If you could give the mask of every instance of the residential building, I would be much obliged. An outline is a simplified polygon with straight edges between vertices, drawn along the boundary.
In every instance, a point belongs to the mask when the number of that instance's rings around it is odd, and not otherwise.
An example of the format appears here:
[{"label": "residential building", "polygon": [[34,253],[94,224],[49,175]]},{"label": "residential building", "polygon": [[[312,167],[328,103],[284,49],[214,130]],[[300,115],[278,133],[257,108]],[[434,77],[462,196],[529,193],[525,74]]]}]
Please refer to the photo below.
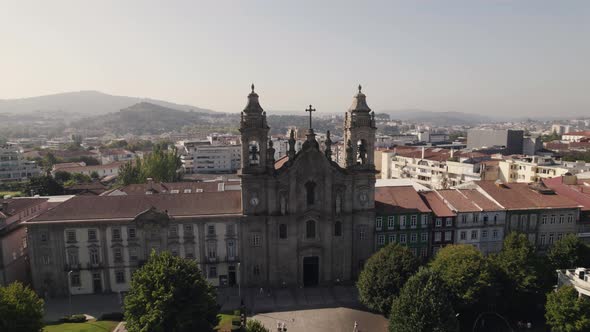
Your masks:
[{"label": "residential building", "polygon": [[216,139],[214,145],[211,140],[201,140],[199,141],[180,141],[177,145],[180,154],[184,172],[189,174],[194,173],[231,173],[235,172],[239,169],[241,145],[221,145]]},{"label": "residential building", "polygon": [[41,170],[35,162],[26,160],[20,150],[15,145],[0,145],[0,182],[21,181],[40,174]]},{"label": "residential building", "polygon": [[473,181],[481,180],[483,175],[488,177],[492,175],[488,170],[483,162],[489,160],[490,156],[476,152],[465,151],[461,150],[457,151],[440,148],[412,147],[396,147],[395,149],[386,151],[380,151],[381,157],[381,179],[396,178],[409,178],[421,184],[434,189],[446,189],[461,184]]},{"label": "residential building", "polygon": [[399,186],[395,187],[377,187],[375,191],[375,251],[386,245],[392,243],[397,243],[408,247],[416,257],[427,258],[431,253],[430,245],[432,216],[432,212],[422,200],[416,190],[411,186]]},{"label": "residential building", "polygon": [[590,165],[582,161],[576,162],[567,162],[561,163],[556,161],[550,156],[538,156],[512,156],[499,162],[499,179],[504,182],[511,183],[511,182],[526,183],[534,182],[539,180],[561,176],[567,173],[575,174],[586,171],[590,169]]},{"label": "residential building", "polygon": [[8,284],[15,281],[20,281],[26,283],[30,283],[30,271],[28,257],[28,252],[27,231],[24,223],[48,209],[47,199],[43,198],[6,198],[0,200],[0,286]]},{"label": "residential building", "polygon": [[505,230],[506,234],[514,231],[526,234],[530,242],[541,250],[545,250],[552,244],[567,234],[576,234],[578,230],[577,224],[579,220],[581,205],[565,196],[559,195],[552,189],[539,182],[530,184],[520,183],[504,183],[500,181],[479,181],[476,189],[506,210],[506,225]]},{"label": "residential building", "polygon": [[503,148],[505,154],[523,154],[523,140],[524,132],[521,130],[510,130],[488,129],[469,129],[467,136],[467,149],[475,149],[499,147]]},{"label": "residential building", "polygon": [[590,141],[590,131],[579,131],[575,132],[568,132],[562,135],[562,140],[568,142],[573,142]]},{"label": "residential building", "polygon": [[554,134],[562,135],[569,132],[571,127],[570,125],[553,124],[551,127],[551,133],[556,133]]},{"label": "residential building", "polygon": [[557,270],[558,280],[557,286],[560,287],[566,285],[573,286],[576,290],[580,296],[584,296],[590,298],[590,268],[577,268],[574,269]]},{"label": "residential building", "polygon": [[49,140],[47,140],[45,145],[48,149],[53,150],[66,150],[74,141],[69,137],[65,137],[61,138],[56,138]]},{"label": "residential building", "polygon": [[100,179],[101,178],[113,176],[117,176],[121,166],[128,162],[121,161],[119,162],[115,162],[105,165],[87,165],[84,163],[69,163],[55,164],[51,170],[52,175],[59,171],[67,172],[73,174],[83,174],[89,176],[91,176],[95,171],[98,175]]},{"label": "residential building", "polygon": [[451,189],[449,190],[440,190],[436,192],[449,208],[452,211],[456,214],[456,219],[455,244],[465,244],[472,245],[477,248],[484,254],[488,254],[498,252],[502,249],[506,219],[506,212],[504,208],[475,189]]},{"label": "residential building", "polygon": [[419,194],[428,207],[431,209],[432,213],[431,236],[430,240],[431,246],[431,252],[430,254],[434,256],[443,247],[450,244],[454,244],[455,240],[456,224],[456,220],[457,214],[450,209],[440,194],[435,191],[431,191],[427,192],[420,192]]},{"label": "residential building", "polygon": [[557,195],[566,197],[576,202],[581,206],[579,222],[578,223],[578,236],[585,242],[590,243],[590,180],[580,179],[575,175],[566,174],[562,176],[549,179],[544,179],[543,183],[548,187],[555,191]]},{"label": "residential building", "polygon": [[117,162],[129,161],[134,160],[136,156],[134,152],[124,149],[101,149],[99,152],[99,156],[101,164],[105,165]]}]

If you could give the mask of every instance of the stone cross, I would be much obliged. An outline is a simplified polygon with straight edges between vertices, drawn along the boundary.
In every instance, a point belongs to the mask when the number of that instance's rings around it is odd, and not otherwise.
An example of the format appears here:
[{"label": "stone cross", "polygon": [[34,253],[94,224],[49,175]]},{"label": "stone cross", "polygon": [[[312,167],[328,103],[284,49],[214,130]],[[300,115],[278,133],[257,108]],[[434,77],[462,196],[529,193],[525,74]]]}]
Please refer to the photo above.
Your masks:
[{"label": "stone cross", "polygon": [[312,129],[312,112],[316,111],[316,110],[312,108],[312,105],[309,105],[309,108],[304,111],[309,112],[309,129]]}]

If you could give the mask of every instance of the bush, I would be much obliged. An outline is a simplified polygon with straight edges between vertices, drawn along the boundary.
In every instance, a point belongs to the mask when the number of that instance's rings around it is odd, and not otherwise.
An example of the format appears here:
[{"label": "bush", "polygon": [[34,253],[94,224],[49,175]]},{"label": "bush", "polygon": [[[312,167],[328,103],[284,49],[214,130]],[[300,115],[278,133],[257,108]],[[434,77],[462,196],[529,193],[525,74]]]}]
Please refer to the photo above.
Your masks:
[{"label": "bush", "polygon": [[86,316],[82,314],[75,314],[77,315],[65,316],[60,319],[61,324],[62,323],[81,323],[86,322]]},{"label": "bush", "polygon": [[19,282],[14,282],[5,287],[0,286],[0,331],[23,332],[34,332],[41,331],[43,326],[43,308],[44,302],[37,295],[34,291]]},{"label": "bush", "polygon": [[114,312],[110,313],[107,313],[103,314],[100,316],[100,320],[117,321],[123,321],[124,319],[124,314],[120,312]]}]

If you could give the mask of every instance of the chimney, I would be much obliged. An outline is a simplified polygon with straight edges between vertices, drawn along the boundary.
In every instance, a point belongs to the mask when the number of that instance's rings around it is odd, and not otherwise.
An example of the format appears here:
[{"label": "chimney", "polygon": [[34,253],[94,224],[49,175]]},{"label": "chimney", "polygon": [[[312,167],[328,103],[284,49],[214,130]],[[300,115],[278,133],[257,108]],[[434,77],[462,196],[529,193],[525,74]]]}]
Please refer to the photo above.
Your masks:
[{"label": "chimney", "polygon": [[153,190],[153,178],[147,178],[148,190],[151,190],[149,191]]},{"label": "chimney", "polygon": [[425,155],[425,148],[426,147],[422,146],[421,153],[421,159],[424,159]]},{"label": "chimney", "polygon": [[5,214],[7,213],[8,209],[8,200],[4,200],[2,203],[0,210],[1,211],[5,212]]},{"label": "chimney", "polygon": [[455,149],[451,148],[450,153],[450,158],[454,158],[454,150]]},{"label": "chimney", "polygon": [[562,183],[566,185],[576,185],[577,183],[577,176],[572,174],[568,172],[562,176]]}]

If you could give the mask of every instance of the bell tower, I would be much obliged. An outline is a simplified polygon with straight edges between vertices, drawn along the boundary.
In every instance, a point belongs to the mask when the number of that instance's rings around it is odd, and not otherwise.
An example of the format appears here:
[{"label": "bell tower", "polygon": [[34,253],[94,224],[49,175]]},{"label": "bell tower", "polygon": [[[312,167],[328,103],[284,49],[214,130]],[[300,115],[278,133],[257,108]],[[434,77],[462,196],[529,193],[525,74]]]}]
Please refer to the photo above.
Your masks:
[{"label": "bell tower", "polygon": [[375,170],[374,158],[375,136],[376,130],[374,113],[367,104],[366,99],[366,95],[362,93],[362,88],[359,84],[358,92],[353,98],[352,104],[345,115],[344,132],[345,155],[344,162],[346,168],[364,170]]},{"label": "bell tower", "polygon": [[251,85],[251,92],[248,96],[248,102],[241,114],[240,130],[242,146],[241,159],[241,174],[258,174],[265,173],[267,169],[269,158],[267,150],[268,146],[268,135],[269,129],[266,118],[266,113],[260,105],[258,95],[254,90],[254,84]]}]

